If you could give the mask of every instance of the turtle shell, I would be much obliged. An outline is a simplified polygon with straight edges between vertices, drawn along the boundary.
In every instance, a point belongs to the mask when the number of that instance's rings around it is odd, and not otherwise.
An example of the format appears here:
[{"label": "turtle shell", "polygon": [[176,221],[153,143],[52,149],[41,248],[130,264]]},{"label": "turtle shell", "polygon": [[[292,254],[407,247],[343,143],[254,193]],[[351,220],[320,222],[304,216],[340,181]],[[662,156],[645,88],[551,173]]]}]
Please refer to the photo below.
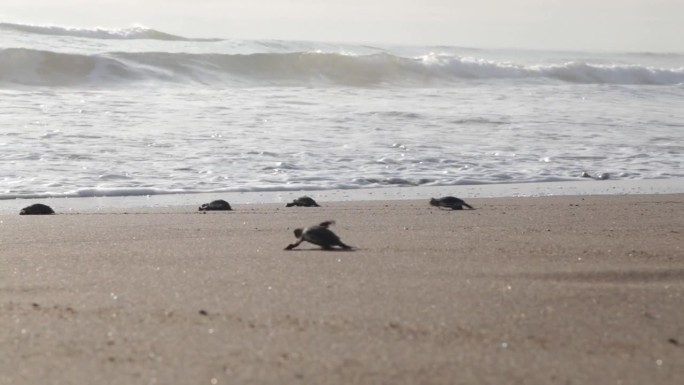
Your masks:
[{"label": "turtle shell", "polygon": [[438,199],[432,198],[429,203],[434,206],[441,207],[445,207],[450,208],[454,210],[462,210],[464,206],[472,209],[472,206],[468,205],[466,202],[459,198],[451,196],[446,196]]},{"label": "turtle shell", "polygon": [[38,203],[31,205],[24,208],[20,210],[20,215],[48,215],[55,214],[54,210],[50,207],[44,204]]},{"label": "turtle shell", "polygon": [[202,204],[199,208],[199,211],[227,211],[232,210],[232,209],[229,203],[224,200],[215,200],[211,202],[206,204]]},{"label": "turtle shell", "polygon": [[333,221],[326,221],[319,224],[302,229],[301,227],[294,230],[294,235],[299,240],[295,243],[289,245],[284,249],[290,250],[296,247],[304,241],[317,245],[327,250],[333,249],[334,246],[338,246],[345,250],[351,250],[352,247],[343,243],[338,236],[328,229],[329,226],[335,222]]},{"label": "turtle shell", "polygon": [[298,206],[305,207],[319,207],[319,206],[315,200],[307,196],[303,196],[296,199],[292,202],[287,204],[286,207]]},{"label": "turtle shell", "polygon": [[310,243],[315,244],[324,248],[330,248],[341,244],[340,238],[330,230],[328,228],[318,225],[305,228],[302,233],[301,238]]}]

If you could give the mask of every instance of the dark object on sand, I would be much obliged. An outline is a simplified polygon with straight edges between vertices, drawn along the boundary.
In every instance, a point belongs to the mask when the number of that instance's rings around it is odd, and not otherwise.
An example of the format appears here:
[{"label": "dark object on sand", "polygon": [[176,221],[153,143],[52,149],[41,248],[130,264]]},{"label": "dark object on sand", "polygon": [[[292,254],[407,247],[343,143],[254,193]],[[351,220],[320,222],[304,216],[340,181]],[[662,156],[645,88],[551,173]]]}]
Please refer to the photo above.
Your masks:
[{"label": "dark object on sand", "polygon": [[229,203],[223,200],[215,200],[207,204],[203,204],[199,207],[199,211],[227,211],[232,210],[232,209]]},{"label": "dark object on sand", "polygon": [[343,243],[338,236],[328,229],[328,226],[334,223],[334,221],[327,221],[319,224],[302,229],[298,228],[294,230],[294,235],[299,240],[295,243],[288,245],[284,250],[290,250],[296,247],[304,241],[306,241],[319,246],[326,250],[331,250],[334,246],[338,246],[343,249],[348,250],[353,248]]},{"label": "dark object on sand", "polygon": [[51,215],[55,213],[52,208],[48,206],[43,204],[37,203],[24,208],[20,211],[20,215]]},{"label": "dark object on sand", "polygon": [[298,206],[305,207],[320,207],[315,200],[307,196],[303,196],[296,199],[292,202],[286,204],[286,207]]},{"label": "dark object on sand", "polygon": [[450,208],[453,210],[462,210],[464,206],[470,209],[474,208],[461,199],[451,196],[447,196],[440,198],[436,199],[431,197],[430,205],[440,207]]}]

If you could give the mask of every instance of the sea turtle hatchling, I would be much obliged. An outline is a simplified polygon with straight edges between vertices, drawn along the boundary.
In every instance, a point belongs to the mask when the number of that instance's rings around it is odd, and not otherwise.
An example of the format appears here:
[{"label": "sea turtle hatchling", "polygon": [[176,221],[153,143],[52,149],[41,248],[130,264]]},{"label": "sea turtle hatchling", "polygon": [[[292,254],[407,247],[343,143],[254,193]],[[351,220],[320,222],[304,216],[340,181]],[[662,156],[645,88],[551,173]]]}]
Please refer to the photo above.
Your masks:
[{"label": "sea turtle hatchling", "polygon": [[227,211],[232,210],[232,209],[229,203],[224,200],[215,200],[211,202],[206,204],[202,204],[199,208],[199,211]]},{"label": "sea turtle hatchling", "polygon": [[315,200],[307,196],[303,196],[294,200],[290,203],[286,203],[286,207],[298,206],[305,207],[320,207]]},{"label": "sea turtle hatchling", "polygon": [[450,208],[453,210],[462,210],[464,206],[470,209],[474,208],[468,204],[464,201],[462,199],[451,196],[447,196],[441,198],[435,199],[437,198],[431,198],[430,205],[440,207]]},{"label": "sea turtle hatchling", "polygon": [[48,215],[55,214],[54,210],[50,207],[44,204],[38,203],[31,205],[24,208],[20,210],[20,215]]},{"label": "sea turtle hatchling", "polygon": [[338,246],[346,250],[350,250],[352,247],[343,243],[338,236],[328,229],[328,226],[334,223],[334,221],[326,221],[319,224],[302,229],[298,228],[294,230],[294,236],[299,239],[294,243],[287,246],[284,250],[290,250],[296,247],[303,242],[306,241],[319,246],[326,250],[331,250],[334,246]]}]

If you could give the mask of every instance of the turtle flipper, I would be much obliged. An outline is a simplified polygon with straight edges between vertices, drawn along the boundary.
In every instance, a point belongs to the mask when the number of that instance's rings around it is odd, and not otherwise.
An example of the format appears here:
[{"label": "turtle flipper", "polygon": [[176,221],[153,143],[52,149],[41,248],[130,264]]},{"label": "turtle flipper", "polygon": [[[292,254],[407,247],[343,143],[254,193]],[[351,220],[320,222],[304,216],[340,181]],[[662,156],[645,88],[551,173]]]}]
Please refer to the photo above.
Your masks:
[{"label": "turtle flipper", "polygon": [[329,221],[326,221],[319,224],[319,226],[324,227],[322,228],[327,228],[331,225],[335,223],[334,219]]},{"label": "turtle flipper", "polygon": [[297,243],[290,244],[284,249],[286,250],[290,250],[296,247],[300,244],[301,244],[303,240],[301,239],[296,242]]}]

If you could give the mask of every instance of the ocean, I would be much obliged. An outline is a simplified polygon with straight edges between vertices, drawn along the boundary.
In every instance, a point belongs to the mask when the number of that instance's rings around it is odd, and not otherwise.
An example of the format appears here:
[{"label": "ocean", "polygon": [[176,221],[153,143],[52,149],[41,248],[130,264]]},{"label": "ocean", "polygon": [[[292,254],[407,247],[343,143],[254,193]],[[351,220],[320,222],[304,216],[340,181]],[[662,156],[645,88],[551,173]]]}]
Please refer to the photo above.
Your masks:
[{"label": "ocean", "polygon": [[684,53],[614,52],[610,53],[479,49],[465,47],[346,44],[304,41],[252,40],[183,37],[144,27],[110,30],[0,23],[0,199],[83,197],[144,197],[165,195],[352,190],[411,187],[418,188],[556,182],[590,180],[581,174],[612,180],[684,180]]}]

